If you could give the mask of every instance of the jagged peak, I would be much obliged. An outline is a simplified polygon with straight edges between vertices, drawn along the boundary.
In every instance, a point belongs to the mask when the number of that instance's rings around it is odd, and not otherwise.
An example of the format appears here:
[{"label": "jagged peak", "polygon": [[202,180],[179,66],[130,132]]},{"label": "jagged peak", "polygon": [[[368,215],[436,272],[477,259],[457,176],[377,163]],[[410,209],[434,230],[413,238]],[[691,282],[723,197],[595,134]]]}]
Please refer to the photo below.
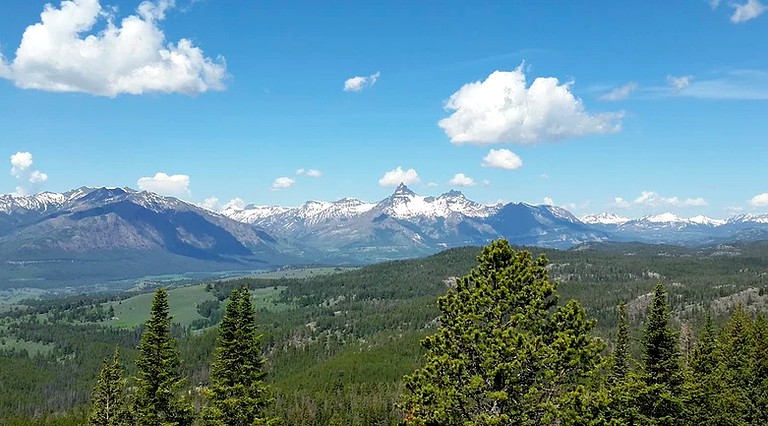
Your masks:
[{"label": "jagged peak", "polygon": [[460,191],[453,189],[440,195],[438,198],[466,198],[464,194]]},{"label": "jagged peak", "polygon": [[415,194],[405,183],[401,182],[395,190],[393,194],[394,196],[401,195],[415,195]]}]

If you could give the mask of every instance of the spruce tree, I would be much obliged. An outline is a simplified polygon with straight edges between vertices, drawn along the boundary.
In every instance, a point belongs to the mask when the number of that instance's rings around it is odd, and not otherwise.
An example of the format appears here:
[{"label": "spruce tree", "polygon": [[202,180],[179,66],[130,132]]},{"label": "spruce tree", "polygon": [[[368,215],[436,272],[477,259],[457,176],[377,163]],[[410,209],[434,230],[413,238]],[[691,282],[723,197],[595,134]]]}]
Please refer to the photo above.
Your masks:
[{"label": "spruce tree", "polygon": [[438,331],[424,340],[423,345],[427,350],[424,367],[405,377],[401,407],[406,425],[528,425],[577,423],[583,410],[586,379],[601,361],[602,342],[590,335],[595,322],[588,319],[580,304],[573,300],[562,306],[557,305],[556,284],[550,281],[546,268],[547,260],[543,257],[534,260],[529,252],[513,250],[505,240],[498,240],[484,248],[477,265],[469,274],[457,281],[457,286],[437,301],[441,312]]},{"label": "spruce tree", "polygon": [[667,298],[667,292],[663,284],[658,284],[655,289],[652,303],[644,330],[643,347],[643,367],[647,383],[651,385],[661,384],[673,390],[681,384],[680,355],[678,347],[677,335],[669,325],[670,310]]},{"label": "spruce tree", "polygon": [[613,356],[612,373],[611,378],[615,381],[622,381],[627,377],[630,367],[630,353],[629,342],[628,319],[626,304],[623,300],[619,307],[619,316],[618,329]]},{"label": "spruce tree", "polygon": [[174,339],[170,332],[171,319],[166,291],[160,287],[155,294],[151,309],[151,316],[147,323],[138,348],[139,354],[136,360],[138,371],[135,378],[136,386],[132,412],[137,426],[184,426],[191,425],[194,418],[192,404],[179,394],[185,381],[179,372],[180,362]]},{"label": "spruce tree", "polygon": [[680,354],[678,348],[677,333],[674,332],[669,323],[670,311],[665,287],[660,282],[655,289],[653,299],[646,322],[643,339],[642,376],[646,388],[636,400],[639,405],[639,412],[643,415],[654,420],[657,425],[674,425],[681,424],[682,408],[680,397],[680,387],[682,383],[682,373],[680,365]]},{"label": "spruce tree", "polygon": [[119,349],[117,347],[111,360],[104,359],[103,367],[98,376],[96,384],[93,390],[91,403],[92,405],[88,420],[88,425],[95,426],[112,426],[127,425],[126,411],[125,402],[123,368],[120,359]]},{"label": "spruce tree", "polygon": [[233,289],[219,329],[218,345],[211,369],[210,385],[206,391],[210,403],[203,409],[201,417],[203,424],[213,426],[247,426],[276,424],[276,419],[266,416],[265,411],[273,402],[269,394],[269,390],[264,382],[265,373],[263,368],[264,364],[260,349],[260,341],[261,335],[257,334],[255,322],[255,312],[251,299],[251,294],[246,286],[240,290]]}]

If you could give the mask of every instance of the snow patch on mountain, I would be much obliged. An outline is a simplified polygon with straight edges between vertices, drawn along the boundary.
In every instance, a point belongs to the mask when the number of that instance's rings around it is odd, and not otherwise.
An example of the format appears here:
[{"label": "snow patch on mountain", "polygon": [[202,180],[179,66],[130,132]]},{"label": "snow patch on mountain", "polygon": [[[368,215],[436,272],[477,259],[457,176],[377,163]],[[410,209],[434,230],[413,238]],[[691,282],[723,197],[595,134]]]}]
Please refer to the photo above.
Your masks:
[{"label": "snow patch on mountain", "polygon": [[614,213],[606,212],[602,213],[592,214],[583,215],[580,219],[583,223],[594,225],[620,225],[632,220]]}]

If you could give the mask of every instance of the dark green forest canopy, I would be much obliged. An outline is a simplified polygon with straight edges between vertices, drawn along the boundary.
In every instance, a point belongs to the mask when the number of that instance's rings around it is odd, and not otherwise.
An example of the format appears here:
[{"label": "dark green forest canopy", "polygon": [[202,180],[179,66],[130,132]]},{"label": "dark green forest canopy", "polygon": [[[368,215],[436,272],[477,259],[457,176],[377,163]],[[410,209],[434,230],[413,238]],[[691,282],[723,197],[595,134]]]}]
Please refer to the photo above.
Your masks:
[{"label": "dark green forest canopy", "polygon": [[[211,301],[197,308],[205,320],[192,324],[172,326],[171,332],[178,340],[182,372],[190,389],[206,383],[216,337],[215,324],[223,313],[224,303],[232,288],[245,282],[253,289],[284,288],[278,299],[264,304],[256,313],[266,361],[267,380],[275,390],[275,411],[290,424],[395,424],[402,377],[420,367],[423,353],[418,341],[433,331],[439,312],[435,301],[475,265],[480,248],[452,249],[428,258],[383,263],[339,274],[302,279],[224,281],[210,284]],[[625,299],[629,323],[629,352],[640,360],[642,326],[657,282],[667,285],[671,325],[676,331],[688,327],[693,335],[699,332],[708,308],[718,330],[740,303],[747,312],[764,311],[768,305],[768,244],[756,243],[702,250],[635,244],[603,244],[566,251],[531,249],[535,256],[542,252],[549,260],[547,270],[551,279],[558,282],[561,305],[573,298],[579,300],[589,316],[598,322],[593,334],[605,338],[611,352],[617,318],[616,306]],[[82,418],[103,359],[119,345],[127,376],[135,374],[133,363],[142,329],[111,328],[97,318],[109,315],[108,303],[118,304],[126,296],[87,295],[58,300],[38,301],[0,313],[0,352],[0,418],[3,424],[53,424]],[[24,423],[35,416],[40,423]],[[36,355],[37,346],[46,349]]]}]

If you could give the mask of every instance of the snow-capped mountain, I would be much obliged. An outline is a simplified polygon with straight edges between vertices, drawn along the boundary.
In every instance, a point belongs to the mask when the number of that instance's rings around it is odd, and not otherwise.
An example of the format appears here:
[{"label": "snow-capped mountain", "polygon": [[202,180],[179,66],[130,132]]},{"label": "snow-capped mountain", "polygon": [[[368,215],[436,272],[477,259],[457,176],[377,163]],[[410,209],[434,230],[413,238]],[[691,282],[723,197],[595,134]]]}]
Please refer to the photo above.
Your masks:
[{"label": "snow-capped mountain", "polygon": [[744,214],[721,220],[700,216],[686,218],[667,213],[631,219],[611,213],[587,215],[579,219],[561,207],[521,203],[483,204],[467,199],[460,191],[450,191],[438,196],[420,196],[403,184],[390,195],[377,203],[348,198],[332,201],[310,201],[295,207],[247,205],[232,203],[218,213],[175,198],[127,188],[80,188],[60,194],[47,192],[30,196],[0,195],[0,279],[31,262],[43,265],[39,269],[58,276],[68,275],[84,279],[120,275],[185,272],[193,269],[252,268],[266,261],[272,264],[299,263],[362,263],[430,254],[449,247],[486,244],[492,239],[505,238],[514,244],[566,249],[586,242],[613,241],[632,241],[689,245],[710,245],[724,242],[768,239],[768,214]]},{"label": "snow-capped mountain", "polygon": [[605,212],[601,213],[593,214],[588,214],[581,217],[580,220],[584,223],[592,225],[620,225],[629,221],[630,219],[619,215],[614,213]]},{"label": "snow-capped mountain", "polygon": [[607,237],[598,231],[589,229],[568,211],[554,206],[534,206],[521,203],[507,209],[503,204],[482,204],[469,200],[460,191],[450,191],[438,196],[421,196],[401,183],[391,195],[376,203],[367,203],[356,199],[346,198],[333,202],[311,201],[294,208],[269,208],[272,214],[265,214],[266,208],[251,205],[241,209],[229,207],[220,213],[226,216],[262,227],[271,234],[305,248],[309,252],[323,251],[359,259],[380,259],[430,253],[446,247],[485,244],[491,239],[506,237],[519,244],[544,245],[564,248],[585,241],[599,241]]},{"label": "snow-capped mountain", "polygon": [[13,270],[33,261],[40,273],[75,277],[86,283],[99,277],[138,276],[159,273],[177,273],[199,269],[228,269],[240,265],[263,265],[288,256],[280,243],[262,229],[234,220],[172,197],[164,197],[150,192],[116,188],[82,188],[62,194],[45,193],[27,197],[2,196],[3,206],[0,217],[0,286],[6,273],[15,274]]},{"label": "snow-capped mountain", "polygon": [[728,224],[746,224],[751,223],[768,224],[768,213],[764,214],[759,214],[750,213],[746,214],[741,214],[733,216],[724,221]]}]

